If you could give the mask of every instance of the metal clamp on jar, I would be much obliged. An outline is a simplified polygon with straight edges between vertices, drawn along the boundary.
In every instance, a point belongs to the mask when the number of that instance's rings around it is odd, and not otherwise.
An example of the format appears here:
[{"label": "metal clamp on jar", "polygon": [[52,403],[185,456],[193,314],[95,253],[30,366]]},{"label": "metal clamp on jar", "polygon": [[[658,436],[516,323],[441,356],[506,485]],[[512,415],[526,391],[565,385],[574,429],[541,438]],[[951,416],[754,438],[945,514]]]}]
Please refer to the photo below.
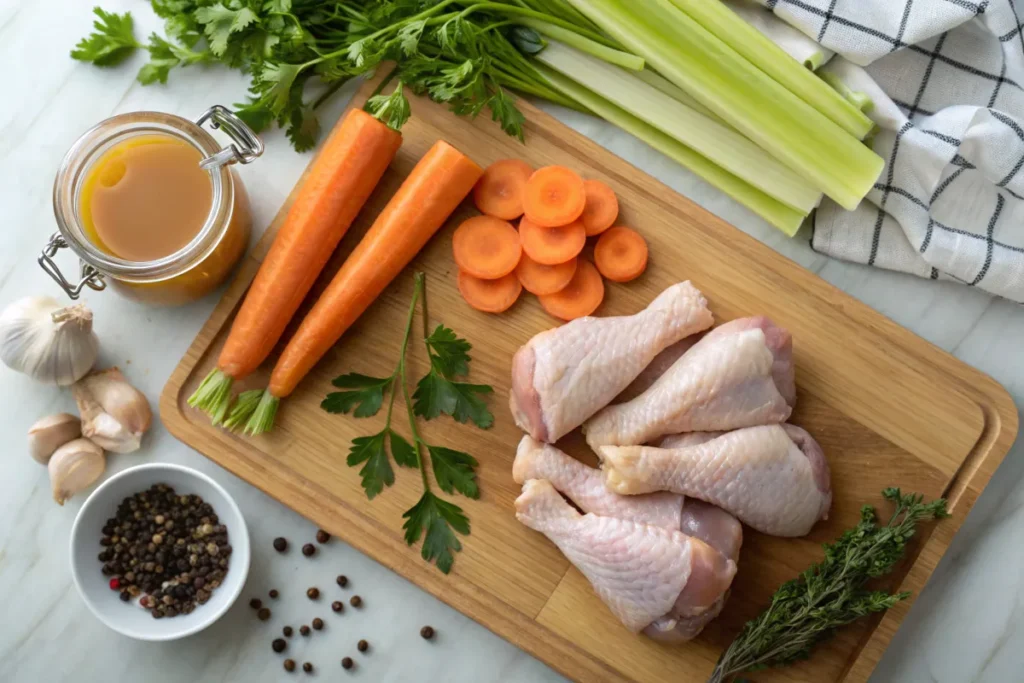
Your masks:
[{"label": "metal clamp on jar", "polygon": [[[247,248],[252,221],[247,194],[239,176],[229,167],[236,163],[247,164],[259,157],[264,149],[263,143],[245,123],[225,107],[214,105],[196,121],[158,112],[137,112],[119,115],[101,122],[78,139],[65,156],[56,177],[53,198],[55,215],[59,231],[53,234],[38,260],[39,264],[62,288],[70,298],[77,299],[85,287],[98,291],[105,289],[108,282],[128,297],[148,303],[164,305],[179,305],[193,301],[209,293],[226,279]],[[160,258],[137,260],[119,257],[103,244],[94,230],[87,229],[91,219],[83,214],[83,192],[95,164],[114,148],[136,138],[142,140],[145,136],[172,140],[189,145],[199,151],[199,167],[208,173],[210,184],[210,205],[205,221],[188,243]],[[54,258],[66,246],[80,258],[81,270],[77,278],[66,278]],[[233,143],[222,148],[204,126],[222,130]],[[153,228],[144,224],[136,229],[143,231]]]}]

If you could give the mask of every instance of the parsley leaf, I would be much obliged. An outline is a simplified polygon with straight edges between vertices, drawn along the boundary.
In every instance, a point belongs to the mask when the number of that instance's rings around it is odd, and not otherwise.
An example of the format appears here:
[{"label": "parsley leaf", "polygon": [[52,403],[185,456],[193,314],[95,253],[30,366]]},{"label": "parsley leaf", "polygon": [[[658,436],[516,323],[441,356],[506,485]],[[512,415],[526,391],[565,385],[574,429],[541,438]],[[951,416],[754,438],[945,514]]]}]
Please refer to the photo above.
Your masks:
[{"label": "parsley leaf", "polygon": [[468,364],[471,359],[469,355],[472,345],[466,340],[458,337],[453,330],[443,325],[439,325],[425,340],[433,364],[444,377],[451,378],[468,375]]},{"label": "parsley leaf", "polygon": [[170,70],[176,66],[183,66],[208,61],[212,53],[205,51],[195,51],[187,47],[172,43],[154,33],[150,36],[147,48],[150,56],[150,61],[140,69],[137,77],[140,82],[145,85],[157,82],[166,83]]},{"label": "parsley leaf", "polygon": [[395,377],[380,378],[368,376],[356,373],[350,373],[336,378],[331,383],[336,387],[346,391],[330,392],[321,404],[322,409],[330,413],[341,414],[347,414],[354,409],[353,416],[358,418],[369,417],[377,414],[382,406],[384,394],[392,385]]},{"label": "parsley leaf", "polygon": [[224,55],[228,48],[228,44],[232,35],[242,31],[258,20],[257,15],[249,8],[230,9],[222,3],[198,8],[194,14],[196,21],[204,26],[204,31],[209,43],[211,51],[218,56]]},{"label": "parsley leaf", "polygon": [[135,39],[133,31],[133,22],[130,12],[126,12],[122,15],[107,12],[96,6],[92,12],[99,18],[93,22],[94,32],[80,41],[69,55],[74,59],[93,63],[98,66],[114,66],[130,56],[140,45]]},{"label": "parsley leaf", "polygon": [[413,545],[425,534],[421,552],[423,559],[429,562],[436,561],[437,566],[443,573],[449,574],[454,562],[454,552],[461,551],[462,546],[454,532],[464,535],[470,534],[470,521],[460,508],[439,498],[427,489],[416,504],[403,514],[406,544]]},{"label": "parsley leaf", "polygon": [[456,491],[470,498],[475,499],[479,498],[479,490],[474,469],[478,465],[478,461],[467,453],[439,446],[428,446],[428,450],[431,456],[433,471],[439,487],[445,492],[450,494]]},{"label": "parsley leaf", "polygon": [[391,486],[395,480],[394,472],[390,464],[385,447],[385,437],[390,430],[385,430],[374,435],[358,437],[353,440],[346,462],[351,467],[364,464],[359,473],[362,478],[362,485],[370,501],[383,490],[384,486]]},{"label": "parsley leaf", "polygon": [[414,468],[419,466],[419,456],[416,448],[403,437],[393,430],[389,430],[389,435],[391,450],[393,456],[397,464],[404,467],[410,467]]},{"label": "parsley leaf", "polygon": [[494,418],[482,397],[493,392],[492,386],[451,381],[442,376],[436,369],[432,368],[430,372],[419,381],[414,396],[414,413],[428,420],[433,419],[442,414],[450,415],[459,423],[471,422],[481,429],[489,429],[493,424]]},{"label": "parsley leaf", "polygon": [[396,131],[400,130],[411,115],[410,105],[403,92],[403,87],[400,81],[392,94],[387,96],[380,94],[368,98],[364,108],[369,113]]}]

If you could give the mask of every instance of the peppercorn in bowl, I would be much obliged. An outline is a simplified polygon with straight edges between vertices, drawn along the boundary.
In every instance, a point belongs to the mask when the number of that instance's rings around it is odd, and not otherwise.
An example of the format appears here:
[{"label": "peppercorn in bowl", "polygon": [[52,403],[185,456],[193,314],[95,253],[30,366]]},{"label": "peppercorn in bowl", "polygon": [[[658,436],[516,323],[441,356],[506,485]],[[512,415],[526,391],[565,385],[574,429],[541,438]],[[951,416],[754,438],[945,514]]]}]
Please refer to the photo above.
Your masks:
[{"label": "peppercorn in bowl", "polygon": [[129,468],[110,478],[93,492],[80,510],[72,527],[70,547],[73,580],[86,605],[105,624],[117,632],[140,640],[159,641],[173,640],[191,635],[209,626],[228,610],[242,590],[250,565],[250,546],[248,532],[241,512],[225,490],[205,474],[180,465],[152,463]]}]

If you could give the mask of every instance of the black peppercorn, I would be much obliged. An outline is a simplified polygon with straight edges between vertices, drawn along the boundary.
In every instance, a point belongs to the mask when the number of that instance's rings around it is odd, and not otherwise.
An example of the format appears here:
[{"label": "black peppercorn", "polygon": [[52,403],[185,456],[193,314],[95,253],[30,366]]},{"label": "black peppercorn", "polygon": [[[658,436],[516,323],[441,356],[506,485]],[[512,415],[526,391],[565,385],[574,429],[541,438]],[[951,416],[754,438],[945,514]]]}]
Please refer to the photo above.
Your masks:
[{"label": "black peppercorn", "polygon": [[350,599],[350,603],[353,607],[358,608],[362,606],[362,600],[360,596],[356,595]]},{"label": "black peppercorn", "polygon": [[318,543],[323,544],[327,543],[330,539],[330,535],[326,531],[322,529],[318,529],[316,533],[316,539]]},{"label": "black peppercorn", "polygon": [[293,631],[292,627],[288,626],[284,626],[282,630],[283,631],[283,635],[290,638],[293,635]]},{"label": "black peppercorn", "polygon": [[310,673],[312,672],[314,667],[313,666],[310,662],[305,662],[302,666],[304,672],[306,673]]},{"label": "black peppercorn", "polygon": [[131,595],[128,590],[122,590],[119,597],[122,602],[129,602],[131,598]]},{"label": "black peppercorn", "polygon": [[262,603],[260,599],[256,598],[252,598],[249,603],[249,606],[253,609],[258,610],[262,607]]},{"label": "black peppercorn", "polygon": [[322,630],[324,626],[323,620],[319,618],[313,618],[312,625],[313,629],[318,630]]},{"label": "black peppercorn", "polygon": [[274,652],[279,653],[283,652],[286,648],[287,644],[285,640],[281,638],[277,638],[272,641],[272,648]]},{"label": "black peppercorn", "polygon": [[310,634],[310,627],[307,625],[301,625],[299,631],[302,636],[309,636]]},{"label": "black peppercorn", "polygon": [[334,601],[331,605],[332,610],[337,613],[341,613],[344,608],[343,603],[339,601]]},{"label": "black peppercorn", "polygon": [[435,634],[435,630],[429,625],[421,628],[420,633],[421,637],[428,640],[432,639]]},{"label": "black peppercorn", "polygon": [[285,552],[288,546],[288,543],[286,539],[282,537],[278,537],[273,540],[273,546],[275,550],[282,553]]},{"label": "black peppercorn", "polygon": [[294,660],[290,659],[286,659],[283,663],[284,669],[288,672],[293,672],[295,669],[296,664],[295,664]]},{"label": "black peppercorn", "polygon": [[351,669],[354,665],[353,660],[349,657],[344,657],[341,661],[342,667],[347,670]]},{"label": "black peppercorn", "polygon": [[271,615],[271,612],[269,608],[264,607],[259,609],[257,613],[258,618],[262,621],[265,621],[269,619]]},{"label": "black peppercorn", "polygon": [[315,554],[316,550],[315,545],[308,543],[302,546],[302,551],[303,555],[309,557]]},{"label": "black peppercorn", "polygon": [[320,594],[318,588],[314,587],[310,587],[306,593],[308,599],[314,600],[318,599]]},{"label": "black peppercorn", "polygon": [[271,589],[268,594],[270,598],[274,599],[278,599],[279,593],[276,589]]},{"label": "black peppercorn", "polygon": [[336,583],[341,587],[346,587],[348,583],[348,578],[344,575],[339,575],[336,579]]},{"label": "black peppercorn", "polygon": [[364,639],[358,641],[357,646],[358,651],[362,652],[366,652],[369,646],[368,642]]}]

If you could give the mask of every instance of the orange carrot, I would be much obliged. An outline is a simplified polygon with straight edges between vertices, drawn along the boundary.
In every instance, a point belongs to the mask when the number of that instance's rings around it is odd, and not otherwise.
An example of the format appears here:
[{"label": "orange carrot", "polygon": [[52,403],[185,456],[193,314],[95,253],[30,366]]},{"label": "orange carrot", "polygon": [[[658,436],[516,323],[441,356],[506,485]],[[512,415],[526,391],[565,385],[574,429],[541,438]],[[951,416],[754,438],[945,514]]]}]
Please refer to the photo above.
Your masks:
[{"label": "orange carrot", "polygon": [[545,265],[556,265],[570,260],[578,255],[586,245],[586,233],[582,223],[577,221],[562,227],[550,228],[540,227],[525,217],[520,222],[519,236],[525,253],[536,262]]},{"label": "orange carrot", "polygon": [[599,235],[613,225],[618,215],[619,210],[618,201],[614,192],[604,183],[597,180],[589,179],[584,182],[586,200],[585,207],[580,219],[584,225],[587,237]]},{"label": "orange carrot", "polygon": [[464,221],[456,230],[452,239],[454,259],[460,270],[481,279],[496,279],[506,276],[514,270],[519,262],[522,252],[519,236],[514,227],[506,221],[488,216],[477,216]]},{"label": "orange carrot", "polygon": [[583,180],[573,170],[560,166],[548,166],[534,171],[526,185],[523,199],[524,213],[531,222],[543,227],[556,227],[566,225],[578,219],[585,209],[586,197]]},{"label": "orange carrot", "polygon": [[594,258],[598,270],[604,277],[616,282],[628,282],[638,277],[646,268],[648,257],[648,250],[646,242],[640,234],[628,227],[618,226],[605,231],[598,239],[594,252]]},{"label": "orange carrot", "polygon": [[492,164],[486,168],[483,175],[474,188],[473,193],[474,203],[483,214],[506,220],[514,220],[523,214],[523,197],[526,184],[533,172],[533,168],[524,161],[517,159],[503,159]]},{"label": "orange carrot", "polygon": [[522,286],[515,274],[511,273],[497,279],[482,279],[475,277],[461,270],[458,276],[458,289],[465,301],[473,308],[488,313],[500,313],[511,307],[521,294]]},{"label": "orange carrot", "polygon": [[524,253],[515,272],[519,280],[526,290],[536,295],[544,295],[553,294],[565,288],[573,278],[577,268],[577,257],[564,263],[553,265],[540,264]]},{"label": "orange carrot", "polygon": [[275,365],[268,388],[259,399],[245,425],[246,434],[258,434],[271,430],[280,400],[289,395],[312,368],[418,253],[468,195],[483,172],[478,165],[446,142],[438,141],[420,160],[339,270],[303,321]]},{"label": "orange carrot", "polygon": [[567,287],[556,293],[539,297],[541,305],[549,314],[566,321],[591,315],[603,301],[604,295],[604,285],[601,276],[593,264],[586,260],[580,259],[574,276]]},{"label": "orange carrot", "polygon": [[245,377],[257,368],[270,353],[336,247],[390,164],[402,142],[402,135],[361,109],[352,109],[335,129],[312,164],[236,316],[215,368],[190,398],[189,404],[208,413],[215,425],[224,420],[230,402],[233,381]]}]

